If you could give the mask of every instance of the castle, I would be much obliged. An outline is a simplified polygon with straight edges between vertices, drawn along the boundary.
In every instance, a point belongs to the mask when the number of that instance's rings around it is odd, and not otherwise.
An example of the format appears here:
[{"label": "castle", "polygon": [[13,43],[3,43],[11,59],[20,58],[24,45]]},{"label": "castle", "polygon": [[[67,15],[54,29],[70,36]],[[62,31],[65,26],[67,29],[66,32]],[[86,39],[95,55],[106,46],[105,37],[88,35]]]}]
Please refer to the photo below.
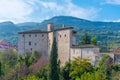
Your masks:
[{"label": "castle", "polygon": [[[98,54],[100,53],[99,51],[99,47],[92,45],[84,45],[78,46],[76,42],[76,31],[72,28],[74,27],[67,27],[63,25],[62,27],[58,29],[54,29],[54,25],[53,23],[49,23],[47,26],[47,31],[35,30],[27,31],[23,32],[19,32],[18,35],[18,52],[21,54],[23,54],[27,52],[33,52],[34,50],[39,51],[37,52],[47,55],[45,56],[49,56],[51,50],[54,37],[56,37],[57,46],[58,50],[58,59],[60,60],[61,64],[62,67],[66,62],[70,62],[68,61],[75,59],[73,58],[80,56],[78,57],[85,58],[91,58],[90,60],[93,65],[96,65],[97,64],[96,59],[98,59],[99,56],[100,58],[103,57],[99,55],[105,55],[103,54]],[[113,55],[112,56],[113,58]]]}]

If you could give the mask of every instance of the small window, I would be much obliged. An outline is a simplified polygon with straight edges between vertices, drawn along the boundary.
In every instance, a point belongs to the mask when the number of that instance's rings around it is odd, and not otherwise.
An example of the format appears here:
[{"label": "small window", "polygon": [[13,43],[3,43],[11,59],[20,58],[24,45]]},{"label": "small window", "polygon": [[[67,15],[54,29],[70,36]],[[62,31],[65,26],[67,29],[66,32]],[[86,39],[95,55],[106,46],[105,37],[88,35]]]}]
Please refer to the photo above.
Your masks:
[{"label": "small window", "polygon": [[29,45],[31,45],[31,42],[29,42]]},{"label": "small window", "polygon": [[66,38],[66,33],[65,36]]},{"label": "small window", "polygon": [[28,36],[31,37],[31,35]]},{"label": "small window", "polygon": [[43,37],[44,37],[43,33],[42,36]]},{"label": "small window", "polygon": [[35,43],[35,47],[37,44],[38,43]]},{"label": "small window", "polygon": [[60,36],[61,38],[61,35]]},{"label": "small window", "polygon": [[37,37],[37,34],[35,34],[35,37]]},{"label": "small window", "polygon": [[24,37],[24,33],[22,36]]}]

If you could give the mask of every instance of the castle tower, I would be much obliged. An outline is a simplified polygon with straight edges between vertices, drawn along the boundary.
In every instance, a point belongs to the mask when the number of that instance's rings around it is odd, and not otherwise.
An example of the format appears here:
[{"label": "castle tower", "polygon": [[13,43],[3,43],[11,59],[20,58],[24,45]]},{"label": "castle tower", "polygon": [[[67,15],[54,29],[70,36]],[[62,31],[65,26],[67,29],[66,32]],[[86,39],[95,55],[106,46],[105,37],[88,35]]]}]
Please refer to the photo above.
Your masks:
[{"label": "castle tower", "polygon": [[48,54],[50,55],[51,50],[53,42],[54,36],[54,32],[53,34],[54,30],[54,24],[52,23],[48,23],[47,27],[48,35]]},{"label": "castle tower", "polygon": [[48,23],[47,28],[48,31],[53,31],[54,30],[54,26],[53,23]]}]

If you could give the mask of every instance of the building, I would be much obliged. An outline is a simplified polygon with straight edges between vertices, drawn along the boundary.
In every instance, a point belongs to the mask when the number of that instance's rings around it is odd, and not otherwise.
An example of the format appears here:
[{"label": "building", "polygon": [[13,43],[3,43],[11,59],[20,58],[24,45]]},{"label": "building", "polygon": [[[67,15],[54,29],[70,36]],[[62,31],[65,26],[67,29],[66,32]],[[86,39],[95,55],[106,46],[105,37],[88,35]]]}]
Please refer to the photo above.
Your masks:
[{"label": "building", "polygon": [[13,48],[13,44],[12,44],[9,42],[2,40],[0,42],[0,51],[4,51],[8,49]]},{"label": "building", "polygon": [[71,60],[73,60],[73,59],[78,57],[83,58],[89,59],[92,64],[95,65],[95,55],[100,53],[99,48],[98,46],[91,45],[89,44],[85,44],[87,45],[83,45],[77,46],[79,45],[73,46],[71,48]]},{"label": "building", "polygon": [[21,54],[23,54],[27,52],[32,52],[33,50],[37,50],[38,52],[49,56],[51,49],[54,37],[56,37],[57,46],[58,48],[58,58],[61,62],[61,65],[63,65],[68,61],[70,60],[70,50],[72,46],[72,45],[76,45],[76,31],[74,31],[73,27],[65,27],[64,24],[61,28],[57,29],[54,29],[54,25],[51,23],[49,23],[48,26],[47,31],[35,30],[27,31],[23,32],[19,32],[18,35],[18,52]]},{"label": "building", "polygon": [[21,54],[23,54],[27,52],[31,52],[31,53],[35,50],[47,56],[49,56],[51,50],[54,37],[56,37],[57,46],[58,50],[58,59],[60,60],[61,64],[62,67],[65,63],[70,61],[71,60],[72,60],[77,57],[86,58],[90,59],[90,62],[95,66],[97,65],[99,61],[102,57],[103,56],[106,54],[110,55],[114,60],[115,64],[119,64],[120,63],[120,59],[116,58],[119,56],[117,54],[101,53],[100,54],[99,48],[98,46],[90,45],[82,45],[78,46],[76,43],[76,31],[72,28],[74,27],[65,27],[64,24],[61,28],[57,29],[54,29],[54,25],[51,23],[49,23],[47,27],[47,31],[35,30],[27,31],[23,32],[19,32],[18,35],[18,52]]}]

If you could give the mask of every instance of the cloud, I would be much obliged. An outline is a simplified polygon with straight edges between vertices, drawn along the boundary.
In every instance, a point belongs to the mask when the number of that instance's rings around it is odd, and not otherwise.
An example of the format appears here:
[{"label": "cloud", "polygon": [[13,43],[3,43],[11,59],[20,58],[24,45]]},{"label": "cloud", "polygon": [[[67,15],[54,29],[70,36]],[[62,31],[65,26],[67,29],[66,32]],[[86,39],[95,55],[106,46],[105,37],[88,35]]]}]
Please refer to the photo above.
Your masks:
[{"label": "cloud", "polygon": [[114,22],[120,22],[120,19],[116,20],[112,21]]},{"label": "cloud", "polygon": [[120,22],[120,19],[114,20],[109,20],[107,19],[103,21],[108,22]]},{"label": "cloud", "polygon": [[1,21],[11,20],[14,21],[25,21],[27,17],[27,15],[29,15],[32,11],[32,10],[29,5],[25,3],[21,0],[0,0],[0,17]]},{"label": "cloud", "polygon": [[42,20],[50,18],[54,16],[64,15],[67,16],[73,16],[77,17],[91,20],[92,19],[96,18],[99,15],[97,15],[99,11],[100,10],[92,7],[85,8],[74,4],[73,4],[71,0],[51,0],[53,1],[49,0],[21,0],[0,0],[0,21],[4,21],[9,20],[16,22],[33,21],[42,21]]},{"label": "cloud", "polygon": [[98,13],[100,9],[92,8],[94,7],[85,8],[78,6],[72,3],[71,0],[66,0],[62,2],[62,6],[61,4],[57,4],[57,2],[49,2],[39,1],[39,2],[42,6],[44,9],[45,10],[49,13],[51,13],[56,16],[56,15],[60,15],[73,16],[86,19],[92,19],[96,18],[97,14]]},{"label": "cloud", "polygon": [[108,4],[116,5],[120,5],[120,0],[106,0],[105,3]]}]

